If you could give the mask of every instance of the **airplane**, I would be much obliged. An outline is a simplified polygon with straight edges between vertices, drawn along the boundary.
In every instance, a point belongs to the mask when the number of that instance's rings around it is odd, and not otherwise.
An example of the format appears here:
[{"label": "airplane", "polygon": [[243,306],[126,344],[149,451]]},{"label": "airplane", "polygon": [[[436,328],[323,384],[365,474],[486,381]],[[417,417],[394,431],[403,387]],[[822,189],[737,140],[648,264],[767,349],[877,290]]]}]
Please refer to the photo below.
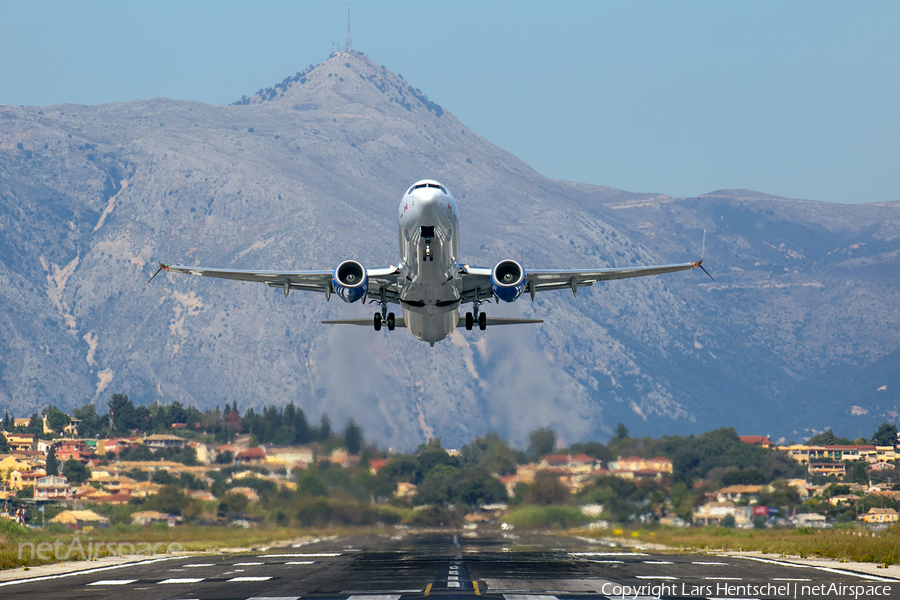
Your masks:
[{"label": "airplane", "polygon": [[[333,271],[245,270],[161,264],[151,280],[162,271],[261,283],[283,290],[285,297],[293,290],[324,293],[327,301],[334,293],[348,304],[360,301],[378,304],[380,309],[372,318],[321,321],[325,324],[359,325],[392,331],[398,326],[407,328],[416,338],[432,345],[446,338],[460,326],[471,332],[476,326],[483,332],[488,326],[543,323],[542,319],[490,318],[480,308],[484,302],[513,302],[527,293],[533,301],[536,292],[569,289],[576,295],[579,288],[588,287],[600,281],[655,275],[699,268],[712,278],[702,265],[703,251],[700,260],[686,263],[640,267],[563,270],[527,270],[514,259],[501,260],[492,268],[475,267],[459,262],[458,239],[459,214],[455,200],[445,186],[434,180],[426,179],[414,183],[403,195],[398,208],[400,265],[368,269],[356,260],[344,260]],[[398,318],[389,309],[389,304],[399,304],[403,315]],[[472,311],[460,316],[460,306],[472,303]]]}]

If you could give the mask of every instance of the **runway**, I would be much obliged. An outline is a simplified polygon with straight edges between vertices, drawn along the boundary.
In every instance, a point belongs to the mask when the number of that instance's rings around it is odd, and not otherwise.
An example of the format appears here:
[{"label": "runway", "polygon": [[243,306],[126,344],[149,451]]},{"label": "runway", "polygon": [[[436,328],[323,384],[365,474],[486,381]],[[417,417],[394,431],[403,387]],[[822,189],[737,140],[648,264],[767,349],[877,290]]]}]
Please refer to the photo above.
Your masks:
[{"label": "runway", "polygon": [[159,558],[131,564],[0,583],[0,597],[51,600],[82,598],[142,600],[233,599],[405,600],[428,597],[448,599],[484,597],[499,600],[573,600],[613,598],[900,598],[900,580],[836,567],[798,565],[775,559],[697,554],[666,554],[603,547],[574,538],[542,535],[464,537],[460,533],[392,534],[386,536],[344,537],[304,547],[252,553]]}]

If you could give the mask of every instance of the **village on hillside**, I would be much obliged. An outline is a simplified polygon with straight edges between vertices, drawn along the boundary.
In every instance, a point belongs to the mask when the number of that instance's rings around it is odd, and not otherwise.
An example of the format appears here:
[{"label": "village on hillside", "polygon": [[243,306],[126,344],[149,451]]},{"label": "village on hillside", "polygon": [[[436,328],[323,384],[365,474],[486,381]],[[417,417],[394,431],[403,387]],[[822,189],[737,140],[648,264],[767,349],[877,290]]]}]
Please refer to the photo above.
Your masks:
[{"label": "village on hillside", "polygon": [[31,526],[98,527],[117,524],[190,523],[250,527],[263,523],[342,524],[404,523],[435,524],[502,522],[516,507],[567,505],[579,515],[572,523],[601,528],[616,523],[672,526],[779,527],[829,527],[841,523],[862,523],[875,527],[898,520],[900,493],[897,465],[897,427],[884,423],[871,439],[845,440],[826,430],[803,444],[774,445],[766,436],[740,436],[729,428],[689,437],[631,438],[622,424],[608,443],[586,442],[559,449],[552,429],[533,431],[527,450],[516,450],[495,434],[488,434],[459,449],[446,449],[435,439],[409,454],[387,452],[365,442],[360,428],[351,420],[342,431],[334,431],[326,415],[316,426],[295,406],[240,413],[236,406],[204,413],[178,405],[139,407],[117,393],[106,416],[87,406],[70,415],[51,407],[29,418],[4,417],[0,434],[0,517]]}]

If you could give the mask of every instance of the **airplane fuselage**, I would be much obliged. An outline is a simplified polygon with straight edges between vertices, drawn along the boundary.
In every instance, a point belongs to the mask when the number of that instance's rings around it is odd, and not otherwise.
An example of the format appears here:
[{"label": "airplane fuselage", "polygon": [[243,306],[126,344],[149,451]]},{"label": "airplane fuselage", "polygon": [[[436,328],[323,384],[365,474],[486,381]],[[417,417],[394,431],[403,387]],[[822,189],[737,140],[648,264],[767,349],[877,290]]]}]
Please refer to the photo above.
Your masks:
[{"label": "airplane fuselage", "polygon": [[399,227],[401,287],[401,303],[406,327],[417,338],[432,344],[447,337],[456,329],[459,319],[460,291],[461,276],[458,261],[458,210],[452,195],[439,183],[429,180],[415,183],[402,198],[398,209]]}]

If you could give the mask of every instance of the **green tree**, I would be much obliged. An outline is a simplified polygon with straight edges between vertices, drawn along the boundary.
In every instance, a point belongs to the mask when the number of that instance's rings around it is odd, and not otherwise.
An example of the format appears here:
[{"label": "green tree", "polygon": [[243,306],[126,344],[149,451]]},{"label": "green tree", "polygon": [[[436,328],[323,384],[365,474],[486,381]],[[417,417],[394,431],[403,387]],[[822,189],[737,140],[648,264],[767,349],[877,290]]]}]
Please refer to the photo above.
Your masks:
[{"label": "green tree", "polygon": [[528,493],[525,499],[526,503],[537,505],[566,504],[573,502],[572,494],[563,485],[558,476],[546,471],[540,471],[536,475]]},{"label": "green tree", "polygon": [[9,453],[10,449],[4,432],[0,432],[0,454]]},{"label": "green tree", "polygon": [[190,503],[192,498],[185,495],[178,485],[166,485],[160,489],[158,493],[149,498],[145,505],[148,509],[155,510],[168,514],[181,515]]},{"label": "green tree", "polygon": [[71,423],[71,418],[65,413],[53,407],[46,416],[47,427],[57,433],[62,433],[65,428]]},{"label": "green tree", "polygon": [[623,441],[629,438],[629,432],[627,428],[622,422],[617,424],[615,432],[615,439],[619,441]]},{"label": "green tree", "polygon": [[63,464],[62,473],[70,482],[80,484],[86,482],[90,477],[90,470],[83,464],[79,461],[74,459],[69,459]]},{"label": "green tree", "polygon": [[538,459],[552,453],[556,447],[556,435],[552,428],[545,427],[533,431],[529,434],[529,438],[528,450],[533,458]]},{"label": "green tree", "polygon": [[47,475],[56,475],[58,472],[58,461],[56,457],[55,447],[51,446],[48,451],[46,457],[46,463],[45,468]]},{"label": "green tree", "polygon": [[355,423],[353,419],[349,419],[347,423],[343,435],[344,439],[344,443],[350,455],[358,456],[363,445],[364,441],[361,428]]},{"label": "green tree", "polygon": [[139,428],[137,415],[133,404],[130,400],[127,395],[117,393],[112,395],[108,404],[110,417],[112,428],[120,432],[126,432],[132,429]]},{"label": "green tree", "polygon": [[868,476],[868,464],[864,461],[856,461],[852,467],[852,475],[851,480],[853,483],[868,484],[869,481]]},{"label": "green tree", "polygon": [[896,425],[883,422],[873,436],[872,439],[873,444],[877,446],[894,446],[897,441],[898,429]]},{"label": "green tree", "polygon": [[94,405],[86,403],[83,407],[73,410],[73,416],[81,421],[78,428],[80,436],[87,437],[93,437],[101,434],[108,424],[108,417],[104,419],[98,414]]}]

